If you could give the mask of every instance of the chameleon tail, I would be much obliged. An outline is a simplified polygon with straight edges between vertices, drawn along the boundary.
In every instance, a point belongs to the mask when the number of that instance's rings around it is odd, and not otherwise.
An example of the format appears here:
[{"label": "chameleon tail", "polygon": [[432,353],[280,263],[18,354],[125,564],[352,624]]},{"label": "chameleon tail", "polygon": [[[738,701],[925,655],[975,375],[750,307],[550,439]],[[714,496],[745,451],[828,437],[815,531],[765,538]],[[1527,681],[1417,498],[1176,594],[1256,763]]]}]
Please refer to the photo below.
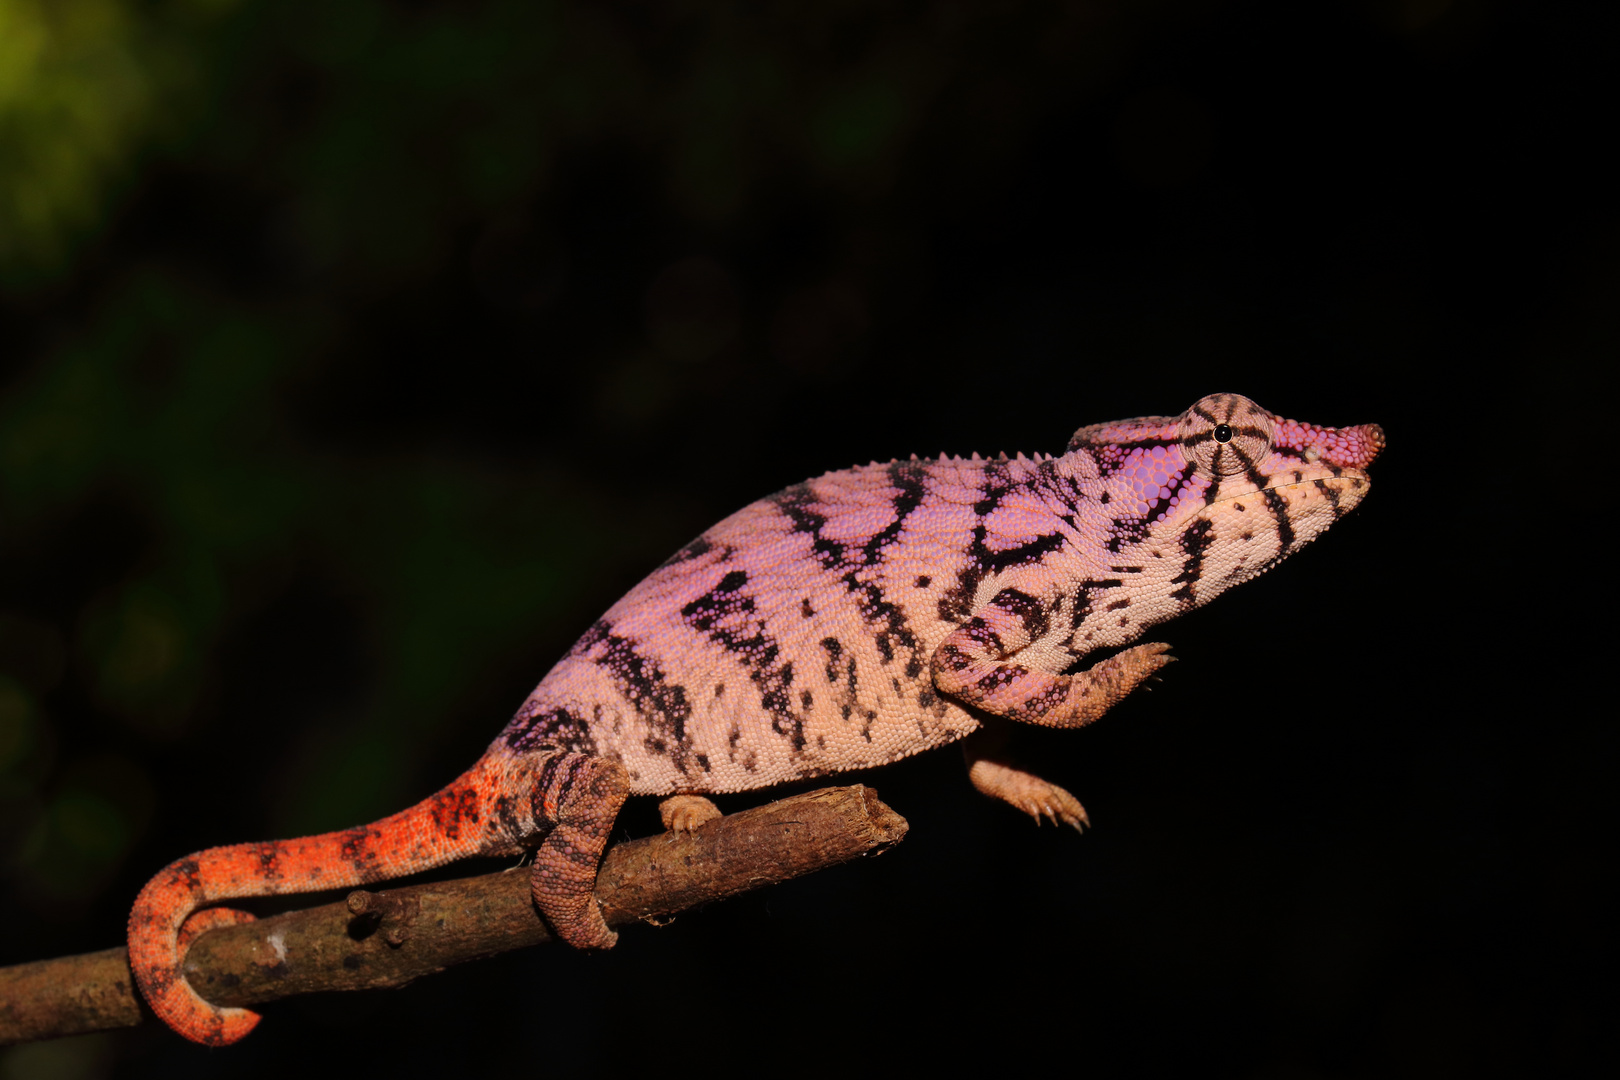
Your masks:
[{"label": "chameleon tail", "polygon": [[357,885],[410,874],[476,854],[501,854],[518,850],[484,794],[502,790],[505,769],[486,758],[443,790],[415,806],[367,826],[305,838],[211,848],[175,862],[155,875],[140,892],[129,917],[128,956],[136,983],[156,1015],[185,1038],[207,1045],[225,1045],[241,1039],[257,1025],[259,1014],[244,1008],[214,1006],[200,997],[187,983],[182,970],[185,948],[203,925],[251,918],[239,913],[222,918],[192,913],[216,901],[239,897],[309,892]]}]

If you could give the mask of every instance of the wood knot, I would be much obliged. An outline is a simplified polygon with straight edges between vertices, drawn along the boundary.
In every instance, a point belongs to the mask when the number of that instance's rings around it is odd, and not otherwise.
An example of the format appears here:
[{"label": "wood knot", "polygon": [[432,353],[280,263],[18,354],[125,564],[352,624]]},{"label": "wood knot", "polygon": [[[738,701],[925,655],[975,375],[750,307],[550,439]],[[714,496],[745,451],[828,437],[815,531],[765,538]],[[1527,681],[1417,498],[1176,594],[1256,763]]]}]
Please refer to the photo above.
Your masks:
[{"label": "wood knot", "polygon": [[409,939],[421,905],[414,895],[400,896],[396,894],[356,889],[347,896],[346,905],[354,916],[349,925],[349,936],[356,940],[363,940],[380,932],[382,941],[396,949]]}]

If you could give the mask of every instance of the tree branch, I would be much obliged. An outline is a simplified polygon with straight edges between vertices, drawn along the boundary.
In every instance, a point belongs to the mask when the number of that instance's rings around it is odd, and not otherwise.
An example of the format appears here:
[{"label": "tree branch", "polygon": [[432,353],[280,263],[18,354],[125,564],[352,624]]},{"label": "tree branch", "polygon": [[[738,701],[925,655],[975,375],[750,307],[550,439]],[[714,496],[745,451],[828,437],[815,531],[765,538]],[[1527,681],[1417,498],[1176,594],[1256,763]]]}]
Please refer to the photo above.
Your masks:
[{"label": "tree branch", "polygon": [[[530,901],[528,872],[506,872],[377,892],[354,890],[344,902],[291,912],[206,933],[194,943],[185,962],[186,978],[202,996],[220,1005],[248,1005],[308,992],[396,987],[458,963],[553,940]],[[652,920],[886,849],[904,838],[908,824],[861,785],[813,791],[715,820],[691,834],[666,833],[617,845],[606,852],[595,892],[610,926]],[[138,1025],[148,1014],[132,984],[125,948],[0,968],[0,1044]]]}]

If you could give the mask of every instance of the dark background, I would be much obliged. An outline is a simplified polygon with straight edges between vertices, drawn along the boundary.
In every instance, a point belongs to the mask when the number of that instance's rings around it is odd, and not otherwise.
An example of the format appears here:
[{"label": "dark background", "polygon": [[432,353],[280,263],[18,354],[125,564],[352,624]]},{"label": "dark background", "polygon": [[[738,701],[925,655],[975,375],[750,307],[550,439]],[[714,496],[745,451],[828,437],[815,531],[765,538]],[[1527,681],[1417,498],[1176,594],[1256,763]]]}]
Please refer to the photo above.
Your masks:
[{"label": "dark background", "polygon": [[[1209,391],[1236,390],[1285,415],[1325,424],[1382,423],[1390,440],[1365,505],[1302,557],[1162,631],[1182,661],[1087,732],[1028,734],[1024,755],[1085,802],[1097,827],[1085,837],[1041,828],[972,792],[950,750],[863,775],[913,826],[894,853],[640,930],[607,955],[531,951],[465,967],[392,994],[281,1002],[240,1046],[204,1051],[157,1027],[9,1050],[5,1077],[407,1075],[416,1071],[897,1073],[932,1066],[1091,1075],[1398,1076],[1582,1075],[1609,1017],[1599,995],[1612,954],[1612,844],[1599,823],[1615,753],[1613,713],[1580,700],[1578,678],[1615,636],[1576,627],[1552,601],[1601,612],[1606,461],[1591,424],[1612,411],[1595,389],[1620,337],[1611,7],[1482,0],[1043,3],[389,3],[349,0],[0,3],[13,28],[0,84],[0,964],[113,946],[145,877],[192,849],[359,824],[424,797],[473,761],[555,657],[628,586],[701,529],[749,500],[826,469],[915,453],[1058,450],[1080,424],[1181,409]],[[645,804],[624,814],[621,836],[658,828]]]}]

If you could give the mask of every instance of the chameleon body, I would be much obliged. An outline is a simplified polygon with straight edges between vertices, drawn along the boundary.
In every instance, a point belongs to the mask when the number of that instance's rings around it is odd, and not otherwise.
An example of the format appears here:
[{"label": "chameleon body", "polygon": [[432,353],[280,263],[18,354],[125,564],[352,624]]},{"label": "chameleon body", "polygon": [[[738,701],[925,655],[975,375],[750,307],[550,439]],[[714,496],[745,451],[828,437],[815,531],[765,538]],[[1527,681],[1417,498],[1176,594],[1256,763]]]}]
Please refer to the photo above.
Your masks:
[{"label": "chameleon body", "polygon": [[129,920],[129,956],[137,984],[156,1013],[185,1037],[217,1046],[243,1037],[258,1014],[208,1004],[184,981],[184,948],[202,928],[251,916],[209,905],[232,897],[323,890],[401,876],[467,856],[535,852],[531,893],[559,936],[581,948],[614,944],[591,893],[614,817],[628,794],[664,796],[664,822],[691,829],[718,812],[703,796],[874,766],[961,739],[974,786],[1035,816],[1081,827],[1086,812],[1069,792],[1007,762],[996,738],[1008,722],[1075,728],[1093,720],[1170,660],[1163,643],[1134,645],[1083,668],[1080,664],[1266,570],[1320,534],[1362,500],[1384,433],[1375,425],[1332,429],[1280,419],[1239,395],[1205,397],[1177,417],[1149,417],[1081,428],[1062,455],[896,461],[829,473],[747,506],[687,545],[612,607],[541,681],[478,763],[425,802],[369,826],[302,839],[214,848],[170,864],[141,891]]}]

